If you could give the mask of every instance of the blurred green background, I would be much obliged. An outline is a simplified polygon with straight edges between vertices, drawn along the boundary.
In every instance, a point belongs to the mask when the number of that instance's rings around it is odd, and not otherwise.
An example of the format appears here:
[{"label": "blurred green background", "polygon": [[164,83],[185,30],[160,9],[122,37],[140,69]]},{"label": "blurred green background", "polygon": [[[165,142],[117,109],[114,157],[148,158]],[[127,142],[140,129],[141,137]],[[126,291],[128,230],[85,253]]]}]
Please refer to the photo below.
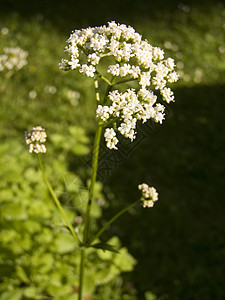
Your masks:
[{"label": "blurred green background", "polygon": [[[225,164],[224,148],[225,144],[224,130],[225,90],[225,7],[222,1],[174,1],[161,0],[155,1],[74,1],[70,0],[58,1],[7,1],[0,1],[0,55],[6,46],[14,47],[18,46],[28,52],[28,64],[8,79],[1,75],[0,106],[1,167],[0,188],[5,191],[15,187],[16,178],[20,177],[29,182],[29,175],[23,173],[28,164],[33,165],[32,159],[25,152],[23,132],[39,124],[46,128],[50,139],[49,153],[57,160],[64,163],[68,172],[74,172],[85,182],[88,176],[88,152],[93,141],[95,108],[92,81],[75,72],[65,73],[58,69],[57,63],[64,57],[64,49],[67,38],[72,30],[92,26],[102,25],[112,20],[132,26],[153,45],[164,49],[167,57],[171,56],[175,59],[181,79],[173,88],[177,100],[168,107],[168,116],[163,125],[149,123],[143,128],[139,128],[139,137],[134,146],[124,145],[125,152],[121,151],[111,157],[104,147],[98,178],[104,182],[103,191],[107,204],[103,211],[103,218],[98,221],[100,225],[118,210],[137,199],[138,193],[136,188],[139,183],[146,182],[156,187],[159,192],[159,201],[154,208],[149,210],[138,207],[132,210],[114,224],[105,234],[105,238],[116,235],[137,261],[133,272],[125,276],[127,281],[132,283],[135,292],[131,299],[190,300],[196,299],[213,300],[225,300],[224,284],[225,280],[225,204],[224,200]],[[2,228],[6,230],[11,217],[9,210],[7,218],[2,212],[1,219]],[[17,184],[18,190],[14,189],[14,198],[23,188],[22,181]],[[2,195],[2,206],[13,195],[7,197]],[[60,167],[52,167],[57,169],[60,177]],[[11,177],[6,177],[10,171]]]}]

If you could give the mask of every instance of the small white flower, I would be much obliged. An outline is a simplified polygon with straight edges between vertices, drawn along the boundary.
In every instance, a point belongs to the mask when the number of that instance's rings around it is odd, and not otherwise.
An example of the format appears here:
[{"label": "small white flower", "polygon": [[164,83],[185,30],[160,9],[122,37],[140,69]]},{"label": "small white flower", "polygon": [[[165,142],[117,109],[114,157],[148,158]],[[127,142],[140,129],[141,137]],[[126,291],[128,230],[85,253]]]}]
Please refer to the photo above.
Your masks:
[{"label": "small white flower", "polygon": [[168,81],[168,82],[172,83],[177,81],[179,79],[179,75],[175,72],[170,72],[172,73],[169,73],[167,77]]},{"label": "small white flower", "polygon": [[120,67],[119,74],[121,77],[124,77],[128,75],[130,71],[130,65],[125,63],[124,65]]},{"label": "small white flower", "polygon": [[148,86],[150,86],[150,79],[151,77],[150,72],[143,72],[142,74],[141,72],[139,84],[143,87],[141,88]]},{"label": "small white flower", "polygon": [[154,202],[151,200],[145,200],[143,201],[143,205],[144,209],[146,207],[153,207],[154,206]]},{"label": "small white flower", "polygon": [[104,121],[107,121],[109,119],[110,115],[111,112],[112,114],[112,109],[111,109],[107,106],[98,105],[96,112],[97,119],[98,118],[99,118]]},{"label": "small white flower", "polygon": [[97,65],[99,63],[100,57],[95,54],[97,53],[91,53],[93,54],[89,54],[87,57],[88,62],[89,62],[93,65]]},{"label": "small white flower", "polygon": [[174,101],[174,95],[171,89],[166,87],[165,88],[161,90],[161,92],[163,99],[164,100],[168,103],[171,103],[169,102]]},{"label": "small white flower", "polygon": [[80,72],[84,74],[88,77],[94,77],[94,74],[96,70],[94,66],[90,65],[89,66],[86,64],[85,64],[81,66]]},{"label": "small white flower", "polygon": [[166,84],[166,80],[164,78],[161,74],[157,74],[154,78],[153,76],[152,83],[155,87],[156,90],[160,89],[158,90],[160,90],[164,88]]},{"label": "small white flower", "polygon": [[119,76],[120,74],[120,68],[119,64],[114,64],[116,65],[109,65],[107,72],[114,76]]},{"label": "small white flower", "polygon": [[104,135],[107,145],[108,148],[111,149],[115,149],[117,150],[116,144],[119,142],[117,138],[116,139],[116,134],[113,128],[106,128]]},{"label": "small white flower", "polygon": [[153,59],[156,60],[162,60],[164,57],[164,51],[158,47],[153,47],[152,51]]},{"label": "small white flower", "polygon": [[164,117],[165,115],[163,113],[159,112],[157,112],[154,117],[155,122],[162,124],[162,121],[166,118]]},{"label": "small white flower", "polygon": [[45,145],[44,144],[46,140],[47,136],[45,129],[40,126],[37,126],[33,128],[31,132],[25,132],[25,136],[26,142],[29,146],[29,152],[32,153],[45,153],[47,150]]},{"label": "small white flower", "polygon": [[79,61],[79,59],[73,57],[70,59],[72,60],[67,63],[71,66],[71,69],[73,70],[79,67],[80,66]]},{"label": "small white flower", "polygon": [[133,78],[135,79],[138,78],[141,72],[141,70],[139,66],[136,66],[132,65],[129,71],[129,75]]},{"label": "small white flower", "polygon": [[167,67],[171,70],[173,70],[175,66],[174,59],[170,58],[169,58],[165,60],[165,63]]},{"label": "small white flower", "polygon": [[141,199],[143,202],[143,207],[153,207],[155,201],[156,202],[158,199],[158,194],[155,188],[153,187],[149,187],[147,184],[143,183],[138,186],[138,189],[141,190],[142,194],[142,198]]}]

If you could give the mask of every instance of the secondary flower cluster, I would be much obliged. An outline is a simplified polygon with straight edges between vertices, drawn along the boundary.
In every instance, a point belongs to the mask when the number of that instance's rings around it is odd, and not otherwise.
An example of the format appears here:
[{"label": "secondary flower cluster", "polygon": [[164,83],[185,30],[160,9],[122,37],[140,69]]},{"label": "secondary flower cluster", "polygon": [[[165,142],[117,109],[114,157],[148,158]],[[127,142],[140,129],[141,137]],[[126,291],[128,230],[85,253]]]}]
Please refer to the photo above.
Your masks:
[{"label": "secondary flower cluster", "polygon": [[155,188],[154,187],[150,187],[146,184],[144,183],[139,185],[138,186],[139,190],[141,190],[142,194],[141,200],[143,201],[143,207],[153,207],[155,201],[156,202],[158,199],[158,194]]},{"label": "secondary flower cluster", "polygon": [[[104,135],[108,147],[112,149],[117,149],[116,145],[118,142],[116,135],[117,130],[125,137],[130,138],[131,142],[135,137],[135,131],[137,120],[142,120],[143,123],[152,118],[156,122],[162,123],[165,117],[165,108],[162,104],[156,103],[158,97],[152,92],[157,89],[165,102],[169,103],[174,100],[174,95],[171,89],[166,84],[178,81],[178,75],[174,70],[175,64],[172,58],[164,59],[164,51],[158,47],[154,47],[146,40],[130,26],[117,24],[113,21],[108,23],[108,26],[103,26],[84,29],[76,30],[70,35],[66,49],[69,55],[69,59],[61,59],[60,68],[64,70],[77,69],[88,77],[94,77],[103,79],[110,85],[111,91],[105,99],[99,99],[100,102],[97,108],[96,117],[108,126],[113,123],[117,123],[116,130],[107,128]],[[137,81],[137,89],[128,89],[122,93],[112,88],[126,81]],[[113,57],[109,61],[108,65],[104,64],[108,78],[101,75],[98,69],[101,59],[107,56]]]},{"label": "secondary flower cluster", "polygon": [[36,126],[35,128],[34,126],[31,132],[25,132],[26,143],[29,145],[29,152],[32,153],[45,153],[47,150],[45,145],[44,144],[46,140],[47,136],[45,129],[40,126]]},{"label": "secondary flower cluster", "polygon": [[[129,138],[132,142],[136,136],[136,132],[135,130],[137,121],[141,119],[143,123],[152,118],[157,122],[161,123],[164,118],[164,111],[165,107],[161,104],[156,102],[157,98],[152,91],[144,89],[140,89],[137,93],[134,89],[128,89],[125,93],[121,93],[117,90],[110,92],[108,97],[111,102],[110,106],[104,105],[106,106],[98,105],[96,112],[96,116],[104,122],[112,121],[116,120],[120,120],[120,123],[117,129],[124,137]],[[118,141],[115,130],[112,128],[108,129],[107,127],[104,136],[107,143],[107,147],[111,149],[117,149],[116,145]]]},{"label": "secondary flower cluster", "polygon": [[7,70],[19,70],[23,68],[27,63],[27,59],[28,53],[29,52],[25,51],[19,47],[11,48],[13,47],[5,47],[4,50],[4,54],[0,55],[0,71]]}]

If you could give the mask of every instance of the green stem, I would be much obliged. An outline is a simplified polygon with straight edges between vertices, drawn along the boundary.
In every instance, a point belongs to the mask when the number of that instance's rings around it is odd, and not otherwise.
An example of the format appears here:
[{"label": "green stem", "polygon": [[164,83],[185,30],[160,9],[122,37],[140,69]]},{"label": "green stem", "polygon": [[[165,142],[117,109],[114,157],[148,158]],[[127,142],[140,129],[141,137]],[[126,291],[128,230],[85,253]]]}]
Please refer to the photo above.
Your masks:
[{"label": "green stem", "polygon": [[79,241],[77,236],[72,226],[65,213],[65,212],[53,189],[45,174],[42,162],[39,154],[37,154],[40,168],[43,176],[43,178],[50,193],[55,203],[61,214],[61,215],[70,231],[76,243],[80,242]]},{"label": "green stem", "polygon": [[94,187],[96,180],[98,164],[99,148],[102,130],[102,127],[98,125],[95,136],[93,152],[92,161],[92,170],[91,181],[89,191],[89,196],[86,210],[85,219],[85,224],[83,241],[84,245],[87,243],[88,239],[90,215],[91,206],[94,192]]},{"label": "green stem", "polygon": [[91,206],[93,198],[94,190],[94,188],[96,180],[98,164],[99,148],[102,130],[102,127],[98,125],[95,135],[94,146],[93,150],[92,163],[92,170],[91,181],[89,191],[89,195],[88,200],[85,217],[84,231],[83,238],[83,247],[81,247],[80,269],[79,278],[79,289],[78,300],[82,300],[83,284],[84,273],[85,263],[85,247],[87,246],[88,240],[89,229],[90,217]]},{"label": "green stem", "polygon": [[98,80],[95,75],[94,85],[95,87],[96,100],[99,102],[100,100],[99,87],[98,82]]},{"label": "green stem", "polygon": [[90,244],[91,244],[102,235],[102,234],[113,222],[123,214],[133,207],[139,202],[141,201],[140,199],[136,201],[131,204],[120,211],[106,223],[104,227],[99,230],[92,240]]},{"label": "green stem", "polygon": [[101,74],[96,70],[96,73],[98,77],[104,81],[110,86],[112,85],[110,81]]},{"label": "green stem", "polygon": [[121,80],[112,84],[114,85],[112,86],[116,85],[129,82],[137,80],[134,78],[130,78],[128,79]]},{"label": "green stem", "polygon": [[105,95],[103,99],[103,104],[106,103],[107,99],[108,96],[110,91],[112,90],[114,81],[115,80],[115,76],[114,75],[110,81],[111,85],[108,85],[106,90]]},{"label": "green stem", "polygon": [[84,269],[85,254],[85,250],[82,246],[81,250],[80,265],[79,280],[79,285],[78,296],[78,300],[82,300],[82,293],[83,285]]}]

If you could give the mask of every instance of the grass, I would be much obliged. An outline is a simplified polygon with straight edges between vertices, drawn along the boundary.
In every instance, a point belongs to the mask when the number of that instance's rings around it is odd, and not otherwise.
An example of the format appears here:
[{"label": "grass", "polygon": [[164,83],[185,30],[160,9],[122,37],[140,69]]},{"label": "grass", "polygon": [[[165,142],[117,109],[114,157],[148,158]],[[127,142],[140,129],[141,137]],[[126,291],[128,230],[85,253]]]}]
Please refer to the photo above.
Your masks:
[{"label": "grass", "polygon": [[[6,1],[2,7],[0,28],[9,27],[8,35],[1,35],[0,51],[5,46],[19,46],[29,52],[28,65],[10,79],[1,94],[0,125],[0,139],[6,143],[13,138],[23,144],[23,131],[40,124],[47,129],[49,135],[58,132],[66,132],[69,125],[81,125],[92,137],[94,124],[94,110],[92,82],[76,72],[65,73],[59,70],[57,64],[62,57],[66,39],[72,29],[92,25],[99,25],[114,19],[131,25],[154,45],[164,47],[167,56],[175,57],[181,78],[175,89],[176,102],[168,108],[168,118],[162,126],[150,125],[139,129],[143,140],[139,139],[138,145],[125,153],[119,152],[117,157],[122,163],[118,166],[112,165],[112,171],[109,175],[100,168],[100,174],[104,180],[106,196],[112,204],[109,210],[105,210],[105,218],[137,198],[136,186],[143,181],[149,182],[159,190],[160,200],[152,210],[135,209],[117,222],[106,235],[118,234],[138,262],[135,270],[128,278],[134,282],[139,294],[138,299],[144,299],[144,292],[149,290],[156,294],[158,299],[187,300],[191,299],[222,300],[225,296],[223,285],[225,279],[223,269],[225,247],[223,227],[224,221],[224,208],[223,193],[224,138],[221,134],[225,128],[223,120],[225,77],[224,6],[219,2],[213,3],[207,2],[196,4],[181,5],[175,1],[170,2],[162,1],[152,4],[145,1],[116,2],[112,5],[101,1],[93,2],[87,1],[74,5],[68,1],[47,2],[41,1],[32,3],[32,8],[24,0],[17,3]],[[76,91],[77,99],[71,99],[68,95],[69,91]],[[49,92],[49,85],[57,88],[55,93]],[[36,97],[32,99],[30,91],[36,91]]]}]

